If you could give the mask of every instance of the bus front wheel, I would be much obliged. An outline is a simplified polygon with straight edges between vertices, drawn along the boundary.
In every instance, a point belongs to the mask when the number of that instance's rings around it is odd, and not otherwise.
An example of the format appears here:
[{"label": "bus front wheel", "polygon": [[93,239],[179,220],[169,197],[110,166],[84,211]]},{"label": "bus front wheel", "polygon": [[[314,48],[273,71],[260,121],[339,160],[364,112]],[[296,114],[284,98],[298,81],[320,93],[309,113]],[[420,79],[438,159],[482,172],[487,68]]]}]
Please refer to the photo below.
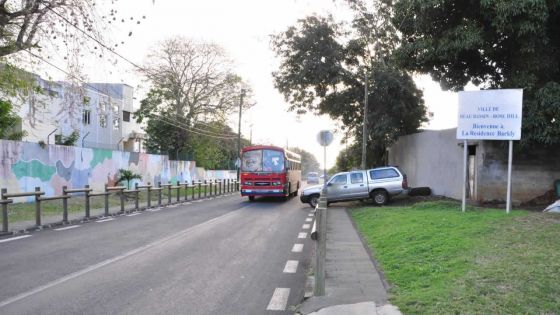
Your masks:
[{"label": "bus front wheel", "polygon": [[255,196],[248,196],[249,201],[254,201],[255,200]]}]

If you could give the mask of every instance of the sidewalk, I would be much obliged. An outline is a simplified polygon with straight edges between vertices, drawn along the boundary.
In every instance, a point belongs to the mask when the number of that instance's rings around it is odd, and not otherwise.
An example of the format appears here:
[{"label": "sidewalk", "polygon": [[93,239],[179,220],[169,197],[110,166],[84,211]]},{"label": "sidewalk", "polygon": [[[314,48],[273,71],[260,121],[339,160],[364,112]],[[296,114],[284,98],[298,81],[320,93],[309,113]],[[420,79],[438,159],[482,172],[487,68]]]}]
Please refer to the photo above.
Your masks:
[{"label": "sidewalk", "polygon": [[386,289],[380,276],[363,245],[357,232],[352,224],[351,220],[344,207],[329,207],[327,211],[327,235],[325,272],[326,270],[325,287],[326,295],[321,297],[311,297],[302,304],[299,311],[302,314],[378,314],[395,315],[400,313],[396,307],[387,304],[388,298]]}]

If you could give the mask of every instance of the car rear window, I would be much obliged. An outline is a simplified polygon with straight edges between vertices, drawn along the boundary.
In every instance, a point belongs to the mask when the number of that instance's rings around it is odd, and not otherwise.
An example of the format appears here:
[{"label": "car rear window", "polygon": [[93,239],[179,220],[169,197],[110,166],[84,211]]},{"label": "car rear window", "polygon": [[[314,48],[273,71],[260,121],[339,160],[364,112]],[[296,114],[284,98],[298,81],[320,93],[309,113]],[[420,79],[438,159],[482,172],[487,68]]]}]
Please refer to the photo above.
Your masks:
[{"label": "car rear window", "polygon": [[374,180],[379,179],[390,178],[399,177],[399,175],[397,171],[391,168],[386,169],[372,170],[370,172],[370,178]]}]

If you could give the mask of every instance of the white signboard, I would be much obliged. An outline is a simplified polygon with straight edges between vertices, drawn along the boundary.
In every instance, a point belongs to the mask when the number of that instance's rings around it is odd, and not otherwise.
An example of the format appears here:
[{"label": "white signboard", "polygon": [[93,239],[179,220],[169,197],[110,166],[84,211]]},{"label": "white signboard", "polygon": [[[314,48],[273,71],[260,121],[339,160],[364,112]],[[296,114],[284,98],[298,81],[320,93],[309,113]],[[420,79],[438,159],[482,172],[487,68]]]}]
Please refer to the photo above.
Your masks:
[{"label": "white signboard", "polygon": [[500,90],[491,90],[459,92],[459,109],[457,135],[457,139],[474,139],[497,140],[521,140],[522,107],[523,89],[502,89]]}]

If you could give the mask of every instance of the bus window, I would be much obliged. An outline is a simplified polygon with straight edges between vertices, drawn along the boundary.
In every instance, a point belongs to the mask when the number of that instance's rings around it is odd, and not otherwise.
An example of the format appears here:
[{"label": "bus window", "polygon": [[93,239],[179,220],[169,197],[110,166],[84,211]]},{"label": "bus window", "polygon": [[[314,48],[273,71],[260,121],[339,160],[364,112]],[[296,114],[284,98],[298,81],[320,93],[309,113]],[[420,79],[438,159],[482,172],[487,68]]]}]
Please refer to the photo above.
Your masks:
[{"label": "bus window", "polygon": [[253,150],[255,151],[250,151],[244,152],[242,159],[242,171],[247,172],[258,172],[262,171],[262,150]]},{"label": "bus window", "polygon": [[283,152],[272,150],[263,150],[263,171],[267,172],[283,172],[284,170],[284,161]]}]

